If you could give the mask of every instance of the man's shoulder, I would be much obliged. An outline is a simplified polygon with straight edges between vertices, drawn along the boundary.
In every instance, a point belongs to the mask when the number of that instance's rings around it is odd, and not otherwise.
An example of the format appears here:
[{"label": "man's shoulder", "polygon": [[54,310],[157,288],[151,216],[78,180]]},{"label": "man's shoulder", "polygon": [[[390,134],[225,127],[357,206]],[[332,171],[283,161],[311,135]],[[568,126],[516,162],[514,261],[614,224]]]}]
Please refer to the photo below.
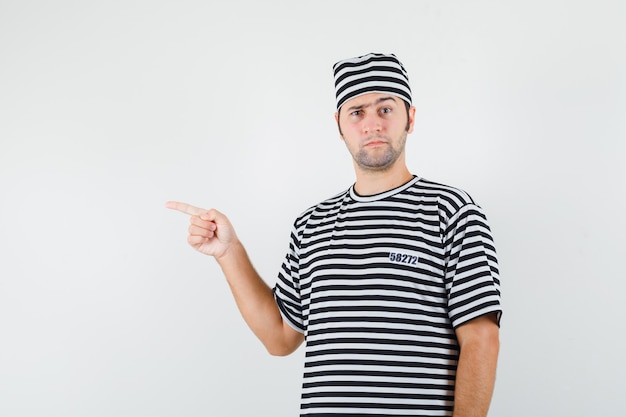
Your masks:
[{"label": "man's shoulder", "polygon": [[311,216],[318,216],[322,213],[326,213],[331,210],[342,202],[349,193],[350,189],[349,188],[335,194],[331,197],[325,199],[315,204],[310,206],[300,213],[297,218],[296,223],[299,224],[306,223]]},{"label": "man's shoulder", "polygon": [[468,205],[476,205],[475,201],[468,192],[461,188],[443,183],[430,180],[424,178],[420,178],[419,181],[415,182],[408,192],[419,193],[428,196],[436,197],[440,203],[455,207],[457,210],[462,207]]}]

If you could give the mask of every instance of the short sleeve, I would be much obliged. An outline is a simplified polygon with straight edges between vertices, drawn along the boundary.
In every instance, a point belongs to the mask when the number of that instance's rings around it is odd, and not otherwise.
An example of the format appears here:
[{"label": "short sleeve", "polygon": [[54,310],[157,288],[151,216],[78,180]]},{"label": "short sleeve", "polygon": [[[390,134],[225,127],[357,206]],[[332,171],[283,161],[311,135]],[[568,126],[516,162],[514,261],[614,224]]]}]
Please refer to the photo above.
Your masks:
[{"label": "short sleeve", "polygon": [[282,316],[292,328],[301,333],[305,332],[299,281],[299,245],[296,230],[294,226],[290,239],[289,248],[280,269],[274,291],[274,296],[280,310]]},{"label": "short sleeve", "polygon": [[450,319],[454,328],[475,318],[491,313],[496,313],[499,323],[502,312],[498,263],[492,234],[485,215],[480,207],[474,204],[467,204],[459,209],[448,221],[444,233],[444,244],[446,265],[445,282],[448,298],[448,306]]}]

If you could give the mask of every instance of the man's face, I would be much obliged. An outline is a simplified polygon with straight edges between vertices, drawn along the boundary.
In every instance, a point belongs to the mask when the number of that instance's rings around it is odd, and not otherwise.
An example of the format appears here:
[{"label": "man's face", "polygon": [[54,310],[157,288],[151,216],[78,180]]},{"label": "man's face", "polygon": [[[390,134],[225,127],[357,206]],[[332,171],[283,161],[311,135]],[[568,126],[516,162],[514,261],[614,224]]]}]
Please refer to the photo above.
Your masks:
[{"label": "man's face", "polygon": [[413,126],[415,109],[411,107],[407,113],[404,101],[400,98],[383,93],[370,93],[355,98],[345,102],[339,113],[335,115],[343,139],[356,164],[360,169],[370,171],[384,171],[392,167],[397,160],[404,156],[404,151],[407,134],[413,132]]}]

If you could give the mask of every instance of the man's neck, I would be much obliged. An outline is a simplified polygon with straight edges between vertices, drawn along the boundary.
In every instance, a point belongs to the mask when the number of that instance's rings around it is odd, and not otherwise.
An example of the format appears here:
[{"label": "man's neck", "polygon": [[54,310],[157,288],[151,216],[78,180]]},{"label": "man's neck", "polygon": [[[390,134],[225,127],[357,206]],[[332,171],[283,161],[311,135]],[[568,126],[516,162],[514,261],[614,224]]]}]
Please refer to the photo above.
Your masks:
[{"label": "man's neck", "polygon": [[413,176],[405,165],[401,165],[400,167],[393,167],[389,170],[383,171],[364,171],[360,169],[356,169],[357,179],[354,189],[360,195],[366,196],[378,194],[398,187],[406,183],[411,180]]}]

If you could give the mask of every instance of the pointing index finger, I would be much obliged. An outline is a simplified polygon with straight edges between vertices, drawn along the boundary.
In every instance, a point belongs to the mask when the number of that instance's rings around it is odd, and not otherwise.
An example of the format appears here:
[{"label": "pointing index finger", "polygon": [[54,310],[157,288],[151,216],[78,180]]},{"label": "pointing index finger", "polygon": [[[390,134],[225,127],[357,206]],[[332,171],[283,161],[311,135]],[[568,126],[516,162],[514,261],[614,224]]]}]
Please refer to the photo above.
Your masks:
[{"label": "pointing index finger", "polygon": [[170,209],[174,210],[190,215],[200,215],[206,213],[206,210],[194,206],[186,203],[173,201],[166,202],[166,207]]}]

